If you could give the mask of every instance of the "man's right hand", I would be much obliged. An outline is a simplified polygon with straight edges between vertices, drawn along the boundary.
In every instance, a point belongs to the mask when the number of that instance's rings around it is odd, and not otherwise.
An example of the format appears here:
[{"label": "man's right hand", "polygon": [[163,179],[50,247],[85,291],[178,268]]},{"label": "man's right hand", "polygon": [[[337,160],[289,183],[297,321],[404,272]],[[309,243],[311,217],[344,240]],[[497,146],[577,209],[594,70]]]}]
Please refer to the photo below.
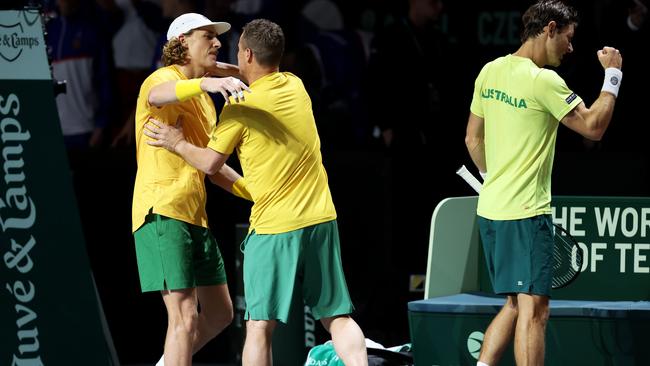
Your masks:
[{"label": "man's right hand", "polygon": [[611,47],[604,47],[603,49],[598,51],[597,54],[599,60],[601,64],[604,69],[613,68],[622,69],[622,57],[618,49]]},{"label": "man's right hand", "polygon": [[207,92],[214,93],[221,93],[225,99],[226,103],[230,104],[229,98],[229,94],[233,96],[233,99],[237,102],[244,101],[244,90],[251,92],[248,86],[238,79],[233,77],[216,78],[210,77],[206,77],[202,79],[201,85],[201,89]]}]

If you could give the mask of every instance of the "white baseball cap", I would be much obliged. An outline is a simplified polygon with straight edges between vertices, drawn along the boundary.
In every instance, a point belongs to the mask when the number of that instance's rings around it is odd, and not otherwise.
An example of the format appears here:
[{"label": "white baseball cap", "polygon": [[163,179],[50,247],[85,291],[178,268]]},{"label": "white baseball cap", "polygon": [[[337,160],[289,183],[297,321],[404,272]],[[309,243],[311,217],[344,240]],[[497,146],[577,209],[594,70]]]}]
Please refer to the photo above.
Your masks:
[{"label": "white baseball cap", "polygon": [[213,26],[213,28],[218,35],[223,34],[231,28],[230,24],[226,22],[214,22],[202,15],[197,13],[186,13],[179,16],[171,23],[167,32],[167,40],[169,40],[180,35],[188,32],[192,30],[206,26]]}]

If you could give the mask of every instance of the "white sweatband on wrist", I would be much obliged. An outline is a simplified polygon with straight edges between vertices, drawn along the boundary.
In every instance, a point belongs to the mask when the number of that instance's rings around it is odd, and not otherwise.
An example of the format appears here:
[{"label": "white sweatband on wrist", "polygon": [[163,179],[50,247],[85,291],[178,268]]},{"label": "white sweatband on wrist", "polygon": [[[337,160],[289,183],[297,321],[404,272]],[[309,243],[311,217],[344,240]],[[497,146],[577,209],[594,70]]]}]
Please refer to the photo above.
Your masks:
[{"label": "white sweatband on wrist", "polygon": [[487,172],[483,172],[479,171],[479,173],[483,181],[485,181],[487,176]]},{"label": "white sweatband on wrist", "polygon": [[620,69],[611,67],[605,69],[605,76],[603,86],[601,90],[602,91],[610,93],[617,97],[618,95],[623,73]]}]

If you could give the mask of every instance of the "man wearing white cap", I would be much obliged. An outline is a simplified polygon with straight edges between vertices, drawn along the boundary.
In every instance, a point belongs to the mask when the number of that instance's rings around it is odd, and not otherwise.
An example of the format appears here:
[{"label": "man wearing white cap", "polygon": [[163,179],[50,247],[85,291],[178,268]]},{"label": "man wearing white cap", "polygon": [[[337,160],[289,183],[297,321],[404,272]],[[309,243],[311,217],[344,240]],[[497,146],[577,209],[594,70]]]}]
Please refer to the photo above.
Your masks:
[{"label": "man wearing white cap", "polygon": [[[235,103],[244,99],[243,92],[249,88],[235,77],[213,78],[205,75],[238,75],[238,67],[217,62],[217,54],[221,45],[216,36],[230,30],[230,23],[213,22],[199,13],[187,13],[175,19],[171,24],[167,33],[168,42],[164,46],[162,60],[165,66],[152,73],[142,84],[137,102],[135,131],[138,167],[133,196],[132,221],[141,287],[142,291],[160,291],[167,310],[168,322],[163,358],[157,365],[191,365],[192,354],[223,330],[233,319],[233,308],[227,286],[223,261],[215,239],[208,228],[206,209],[205,174],[186,163],[178,156],[170,152],[147,145],[142,132],[146,122],[151,118],[172,123],[182,120],[186,139],[200,146],[207,146],[210,134],[216,125],[216,110],[208,92],[222,94],[228,103],[229,94]],[[242,177],[227,165],[209,178],[212,182],[240,197],[251,199]]]},{"label": "man wearing white cap", "polygon": [[242,366],[272,366],[272,334],[278,323],[288,323],[293,297],[298,295],[331,335],[336,354],[346,366],[368,366],[364,334],[351,315],[354,309],[343,270],[336,212],[320,150],[321,146],[310,98],[301,80],[293,74],[279,71],[285,44],[284,33],[278,24],[262,19],[257,19],[245,24],[238,46],[238,64],[253,90],[244,102],[223,107],[219,123],[207,146],[199,146],[190,142],[185,131],[152,118],[142,132],[153,139],[146,143],[174,152],[194,166],[209,174],[219,171],[228,157],[236,151],[248,181],[254,204],[251,210],[249,234],[242,244],[244,255],[243,273],[246,304],[246,337],[242,355]]}]

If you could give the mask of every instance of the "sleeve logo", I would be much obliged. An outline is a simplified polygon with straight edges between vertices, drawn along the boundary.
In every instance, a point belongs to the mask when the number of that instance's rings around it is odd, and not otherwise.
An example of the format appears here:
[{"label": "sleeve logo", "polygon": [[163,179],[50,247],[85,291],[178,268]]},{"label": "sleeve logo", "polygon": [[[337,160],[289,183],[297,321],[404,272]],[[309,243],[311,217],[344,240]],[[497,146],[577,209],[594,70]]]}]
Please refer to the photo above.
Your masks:
[{"label": "sleeve logo", "polygon": [[578,96],[574,93],[572,93],[572,94],[568,96],[565,100],[567,104],[569,104],[574,101],[577,97]]}]

